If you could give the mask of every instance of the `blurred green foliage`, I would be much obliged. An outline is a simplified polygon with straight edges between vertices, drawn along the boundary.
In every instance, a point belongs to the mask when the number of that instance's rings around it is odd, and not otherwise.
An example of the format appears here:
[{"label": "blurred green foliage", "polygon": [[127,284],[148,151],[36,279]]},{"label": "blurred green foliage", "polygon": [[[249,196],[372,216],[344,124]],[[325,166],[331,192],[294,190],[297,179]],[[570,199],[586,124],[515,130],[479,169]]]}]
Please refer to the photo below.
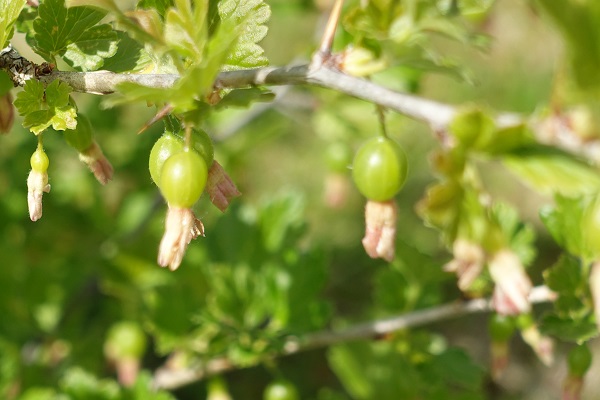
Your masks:
[{"label": "blurred green foliage", "polygon": [[[326,159],[328,150],[343,143],[343,152],[353,152],[364,140],[379,134],[379,122],[373,105],[320,89],[290,88],[273,94],[259,89],[231,91],[208,118],[204,108],[190,119],[200,120],[215,142],[215,158],[225,167],[243,194],[223,215],[204,196],[194,208],[206,227],[206,237],[192,241],[180,269],[172,273],[156,266],[156,252],[163,230],[165,206],[148,173],[148,152],[163,130],[160,122],[138,137],[135,133],[156,111],[142,103],[106,109],[91,95],[72,94],[79,111],[89,117],[99,143],[117,171],[112,182],[101,188],[56,130],[44,133],[52,191],[44,196],[44,217],[33,225],[27,217],[25,180],[37,138],[19,126],[0,140],[0,250],[0,397],[7,399],[196,399],[211,396],[211,385],[201,381],[172,392],[150,390],[153,373],[162,365],[195,366],[221,356],[241,369],[224,374],[218,390],[237,399],[260,399],[269,381],[281,379],[295,383],[302,399],[505,399],[547,395],[559,389],[546,385],[531,352],[522,351],[514,362],[527,378],[514,384],[492,383],[484,370],[487,358],[481,320],[466,318],[453,324],[441,322],[426,330],[402,331],[376,341],[361,341],[277,359],[287,338],[443,304],[459,298],[454,276],[442,270],[450,257],[439,233],[425,226],[414,207],[429,186],[455,190],[437,211],[429,208],[428,222],[455,235],[461,222],[482,240],[496,240],[498,236],[527,263],[536,282],[543,281],[540,272],[559,251],[546,234],[534,240],[544,253],[535,260],[533,225],[539,229],[541,222],[523,198],[534,194],[504,172],[503,165],[542,193],[583,194],[598,186],[596,169],[562,152],[534,146],[532,134],[525,127],[496,128],[487,108],[466,107],[449,132],[460,144],[454,153],[445,154],[446,171],[427,156],[438,144],[427,128],[396,114],[386,113],[387,132],[407,150],[410,176],[396,200],[399,206],[397,257],[391,265],[367,258],[361,246],[364,201],[350,185],[342,203],[332,210],[322,195],[328,175],[337,174],[349,185],[350,171],[341,156],[333,166]],[[348,0],[335,51],[351,43],[367,48],[392,66],[371,78],[392,88],[455,102],[467,100],[529,113],[546,101],[551,87],[552,53],[530,60],[522,55],[543,39],[556,46],[532,11],[511,1],[491,9],[492,1],[370,1],[365,9]],[[590,308],[590,295],[581,261],[566,255],[544,274],[545,282],[560,295],[556,310],[542,319],[544,330],[566,340],[585,340],[597,334]],[[281,64],[308,57],[314,49],[325,7],[321,1],[272,0],[268,35],[261,44],[272,63]],[[118,367],[104,349],[112,327],[123,323],[141,327],[148,343],[133,387],[120,386]],[[556,205],[541,216],[557,243],[578,257],[580,219],[588,206],[587,198],[556,197]],[[143,59],[141,45],[121,32],[122,47],[102,64],[111,71],[137,70],[157,60]],[[252,25],[246,42],[254,51],[248,58],[239,53],[238,67],[261,65],[266,61],[256,43],[264,34],[262,22]],[[182,86],[172,97],[184,94],[186,108],[213,83],[204,76],[202,84]],[[487,191],[520,209],[526,224],[510,205],[485,206],[478,200]],[[227,54],[196,61],[214,77]],[[163,17],[171,1],[144,0],[139,4]],[[490,35],[498,42],[484,56],[474,50]],[[464,80],[476,77],[482,85],[469,87]],[[255,0],[261,17],[267,19],[263,3]],[[225,34],[211,46],[229,45]],[[195,32],[200,39],[215,32]],[[243,107],[256,100],[273,101]],[[211,1],[209,15],[218,13]],[[186,30],[198,28],[187,20]],[[62,42],[56,52],[68,51]]]}]

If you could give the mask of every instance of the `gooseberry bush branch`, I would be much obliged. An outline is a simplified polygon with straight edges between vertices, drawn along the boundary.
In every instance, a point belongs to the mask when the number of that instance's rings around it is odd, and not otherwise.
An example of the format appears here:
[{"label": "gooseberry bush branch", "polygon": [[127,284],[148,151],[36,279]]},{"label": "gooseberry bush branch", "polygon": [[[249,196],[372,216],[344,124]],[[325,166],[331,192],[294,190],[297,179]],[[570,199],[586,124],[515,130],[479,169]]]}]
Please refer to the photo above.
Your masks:
[{"label": "gooseberry bush branch", "polygon": [[[268,356],[272,358],[289,356],[297,353],[357,340],[376,339],[398,331],[415,328],[474,313],[490,312],[494,309],[491,299],[475,299],[467,301],[459,301],[396,316],[391,316],[384,319],[361,323],[346,327],[337,331],[328,330],[309,334],[302,338],[289,338],[283,344],[281,353]],[[209,360],[204,364],[188,369],[171,369],[167,366],[159,368],[154,375],[153,387],[173,390],[208,377],[239,368],[224,358]],[[556,295],[545,286],[537,286],[530,292],[530,300],[532,304],[546,303],[554,301]]]},{"label": "gooseberry bush branch", "polygon": [[[484,398],[484,373],[463,350],[455,348],[429,330],[415,331],[418,326],[480,311],[492,311],[488,326],[490,339],[489,378],[499,382],[510,363],[509,341],[516,331],[544,365],[554,362],[554,339],[578,343],[569,354],[562,398],[579,399],[592,357],[586,342],[597,336],[600,323],[600,201],[598,92],[600,4],[570,0],[559,6],[552,0],[531,2],[560,33],[567,51],[550,100],[540,100],[534,113],[499,112],[480,105],[450,105],[419,95],[419,85],[431,73],[442,73],[469,83],[468,66],[452,61],[438,38],[474,48],[485,47],[484,27],[468,20],[493,18],[492,1],[335,0],[320,44],[313,45],[310,63],[270,66],[261,42],[267,37],[272,9],[266,0],[140,0],[127,11],[113,0],[0,0],[0,133],[10,131],[17,110],[24,129],[36,138],[27,185],[29,218],[43,225],[42,206],[60,190],[65,159],[43,139],[60,137],[108,191],[118,172],[101,146],[111,138],[97,133],[102,112],[84,105],[85,94],[104,95],[101,104],[115,112],[142,104],[155,108],[154,117],[139,125],[140,140],[152,140],[152,148],[140,164],[166,203],[163,235],[152,263],[111,243],[101,247],[109,268],[95,268],[98,291],[123,303],[122,310],[100,311],[111,327],[100,329],[95,343],[114,372],[115,379],[102,380],[101,362],[84,362],[83,322],[73,323],[67,302],[77,303],[77,282],[57,272],[43,294],[13,306],[10,290],[6,296],[6,313],[24,325],[0,335],[0,350],[9,355],[6,366],[40,364],[56,373],[57,386],[29,380],[28,371],[0,377],[0,395],[9,398],[63,397],[171,399],[171,394],[156,389],[174,389],[234,369],[263,364],[275,377],[263,396],[270,400],[273,387],[285,387],[293,399],[299,396],[277,367],[280,357],[327,346],[327,364],[345,393],[318,394],[318,398]],[[384,263],[375,273],[359,264],[372,283],[373,296],[366,296],[373,322],[350,326],[334,313],[335,302],[325,299],[330,258],[354,251],[335,249],[334,239],[320,247],[307,227],[303,197],[290,190],[254,205],[244,200],[236,182],[244,175],[236,165],[256,152],[254,135],[216,140],[211,130],[234,109],[274,100],[272,86],[330,89],[310,91],[316,105],[310,120],[326,156],[325,203],[333,209],[345,207],[353,183],[364,207],[363,254]],[[485,172],[488,165],[500,166],[543,197],[537,226],[523,218],[520,202],[503,201],[493,194]],[[406,120],[383,116],[388,110],[426,124],[436,140],[426,166],[407,144],[419,139],[408,131]],[[26,344],[18,333],[33,330],[47,337],[34,361],[18,359]],[[558,260],[537,259],[536,233],[543,229],[553,238]],[[222,380],[206,386],[209,398],[229,396]],[[15,49],[21,45],[45,60],[38,65],[21,56]],[[168,360],[153,374],[143,360],[146,356]],[[148,197],[142,194],[133,214],[150,213]],[[267,169],[280,169],[286,157],[266,156]],[[536,317],[532,304],[553,301],[553,308]],[[4,286],[18,293],[21,277],[12,273]],[[428,170],[428,179],[417,182],[411,164]],[[413,207],[422,224],[405,223]],[[439,241],[421,240],[433,227]],[[216,217],[206,210],[211,202],[223,215]],[[409,378],[404,386],[396,381],[398,371]],[[359,287],[358,294],[372,288],[357,278]],[[415,188],[424,195],[408,205]],[[18,310],[33,310],[33,323]],[[341,321],[347,328],[324,329]],[[260,117],[260,133],[269,127]],[[474,300],[453,302],[460,295]]]}]

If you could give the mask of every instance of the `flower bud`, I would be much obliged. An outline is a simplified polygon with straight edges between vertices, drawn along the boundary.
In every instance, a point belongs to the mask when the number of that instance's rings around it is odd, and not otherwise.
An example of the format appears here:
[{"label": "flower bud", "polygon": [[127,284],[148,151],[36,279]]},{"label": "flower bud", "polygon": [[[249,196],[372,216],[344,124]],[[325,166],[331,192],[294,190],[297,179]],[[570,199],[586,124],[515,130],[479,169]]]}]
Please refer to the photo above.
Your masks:
[{"label": "flower bud", "polygon": [[324,200],[326,205],[331,208],[338,209],[344,205],[351,189],[350,181],[345,174],[335,172],[331,172],[325,177]]},{"label": "flower bud", "polygon": [[395,254],[396,222],[397,218],[397,208],[395,203],[391,201],[380,202],[369,200],[366,205],[365,210],[365,216],[366,228],[364,237],[362,243],[368,255],[372,258],[382,258],[389,262],[393,261]]},{"label": "flower bud", "polygon": [[86,164],[100,183],[104,185],[105,184],[112,179],[113,171],[113,167],[103,153],[96,141],[93,141],[91,146],[79,153],[80,160]]},{"label": "flower bud", "polygon": [[444,270],[448,272],[455,272],[458,278],[458,287],[463,291],[467,291],[482,271],[485,261],[485,254],[481,246],[466,239],[458,238],[453,242],[453,249],[454,259],[444,266]]},{"label": "flower bud", "polygon": [[506,249],[498,252],[492,256],[489,262],[489,271],[492,278],[495,283],[493,298],[493,306],[497,313],[504,315],[516,315],[529,312],[532,308],[528,297],[532,287],[531,281],[526,273],[522,264],[517,255]]},{"label": "flower bud", "polygon": [[49,159],[40,144],[31,157],[30,162],[32,169],[29,174],[27,181],[28,191],[28,206],[30,218],[34,222],[41,218],[42,214],[42,197],[44,192],[48,193],[50,190],[50,186],[48,183],[48,176],[47,171],[49,163]]},{"label": "flower bud", "polygon": [[550,337],[542,335],[529,313],[520,315],[517,319],[517,324],[519,327],[522,339],[532,348],[540,360],[546,365],[551,365],[554,360],[554,343]]},{"label": "flower bud", "polygon": [[187,246],[192,240],[201,235],[204,236],[204,227],[201,221],[196,218],[192,210],[188,209],[173,207],[169,207],[165,223],[165,232],[159,246],[158,264],[162,267],[168,267],[172,271],[176,270],[180,265],[186,250]]},{"label": "flower bud", "polygon": [[10,91],[0,97],[0,134],[4,134],[9,133],[12,128],[14,121],[14,108],[12,95]]},{"label": "flower bud", "polygon": [[381,71],[387,67],[387,62],[381,58],[377,58],[375,54],[366,48],[356,47],[348,47],[342,54],[341,69],[350,75],[361,77],[371,75]]},{"label": "flower bud", "polygon": [[216,160],[213,161],[209,170],[207,179],[206,190],[208,193],[211,201],[217,208],[223,212],[227,209],[232,199],[241,195],[236,186],[220,164]]}]

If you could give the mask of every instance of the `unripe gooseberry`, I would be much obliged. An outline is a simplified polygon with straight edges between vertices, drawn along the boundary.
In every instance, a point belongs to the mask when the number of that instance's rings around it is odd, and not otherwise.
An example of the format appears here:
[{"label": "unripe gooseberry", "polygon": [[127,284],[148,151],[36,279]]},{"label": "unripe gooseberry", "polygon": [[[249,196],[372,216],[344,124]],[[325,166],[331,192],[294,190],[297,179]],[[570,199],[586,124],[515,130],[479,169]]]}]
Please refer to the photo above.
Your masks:
[{"label": "unripe gooseberry", "polygon": [[160,184],[158,185],[165,200],[172,206],[183,208],[189,208],[193,206],[200,197],[205,187],[208,174],[208,170],[205,162],[201,156],[194,151],[188,149],[181,152],[174,154],[165,161],[160,174]]},{"label": "unripe gooseberry", "polygon": [[400,145],[388,138],[382,137],[378,137],[368,141],[360,147],[354,158],[352,175],[355,183],[358,189],[366,198],[376,201],[387,201],[393,198],[401,189],[406,179],[407,171],[407,161],[406,156]]},{"label": "unripe gooseberry", "polygon": [[590,367],[592,362],[592,355],[587,345],[585,344],[574,346],[569,352],[568,357],[569,374],[578,377],[583,377]]},{"label": "unripe gooseberry", "polygon": [[270,383],[265,390],[263,396],[263,400],[299,400],[300,397],[296,388],[292,383],[286,380],[277,380]]},{"label": "unripe gooseberry", "polygon": [[495,342],[507,342],[515,332],[516,328],[514,319],[510,316],[503,315],[495,313],[490,316],[488,327],[492,341]]},{"label": "unripe gooseberry", "polygon": [[33,171],[41,173],[46,173],[49,165],[49,159],[41,146],[38,146],[36,150],[32,155],[30,159],[30,164]]},{"label": "unripe gooseberry", "polygon": [[333,172],[339,173],[343,173],[347,171],[349,167],[352,162],[352,154],[350,148],[344,143],[340,142],[336,142],[331,144],[327,147],[325,155],[328,168]]},{"label": "unripe gooseberry", "polygon": [[150,153],[149,160],[149,169],[152,180],[158,185],[160,184],[161,171],[166,160],[174,154],[182,152],[184,148],[184,143],[181,138],[171,133],[166,132],[155,143]]},{"label": "unripe gooseberry", "polygon": [[[161,171],[165,161],[172,155],[183,151],[185,144],[184,138],[176,134],[169,132],[165,132],[155,143],[150,153],[149,162],[149,168],[152,180],[159,186],[160,181]],[[207,166],[211,166],[214,159],[214,149],[212,140],[208,134],[202,130],[193,129],[191,136],[191,148],[202,157]]]},{"label": "unripe gooseberry", "polygon": [[146,350],[147,340],[144,332],[137,322],[127,321],[123,321],[113,324],[108,332],[104,347],[105,356],[113,360],[121,360],[130,358],[137,359],[141,358]]}]

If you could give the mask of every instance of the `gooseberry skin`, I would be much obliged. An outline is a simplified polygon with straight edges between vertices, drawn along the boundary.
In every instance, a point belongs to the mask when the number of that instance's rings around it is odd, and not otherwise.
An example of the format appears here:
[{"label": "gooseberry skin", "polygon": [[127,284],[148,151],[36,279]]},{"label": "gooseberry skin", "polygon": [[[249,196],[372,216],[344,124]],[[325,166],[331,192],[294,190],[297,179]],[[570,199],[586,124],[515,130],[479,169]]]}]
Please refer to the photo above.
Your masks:
[{"label": "gooseberry skin", "polygon": [[191,208],[201,196],[206,184],[208,174],[208,170],[205,162],[203,158],[193,150],[185,150],[171,156],[165,161],[160,174],[160,182],[159,187],[163,196],[170,206],[182,208]]},{"label": "gooseberry skin", "polygon": [[495,313],[490,316],[488,327],[492,341],[497,342],[507,342],[511,338],[514,333],[516,329],[515,322],[513,318],[509,316],[502,315]]},{"label": "gooseberry skin", "polygon": [[284,380],[278,380],[270,383],[265,390],[263,396],[263,400],[299,400],[300,398],[298,392],[296,388],[291,382]]},{"label": "gooseberry skin", "polygon": [[207,166],[211,166],[214,159],[214,148],[212,140],[208,134],[208,133],[203,130],[197,129],[193,129],[191,137],[191,147],[202,156]]},{"label": "gooseberry skin", "polygon": [[41,147],[38,147],[32,155],[30,159],[30,164],[33,171],[41,173],[46,173],[49,165],[49,158]]},{"label": "gooseberry skin", "polygon": [[592,362],[592,355],[587,345],[583,344],[584,345],[578,345],[574,347],[569,351],[568,358],[569,373],[573,376],[579,377],[583,377],[590,367]]},{"label": "gooseberry skin", "polygon": [[390,200],[400,191],[406,179],[407,171],[407,161],[406,156],[400,145],[388,138],[380,137],[369,140],[363,144],[356,154],[353,163],[353,179],[359,191],[368,199],[381,202]]},{"label": "gooseberry skin", "polygon": [[170,133],[165,133],[156,141],[150,153],[149,160],[149,169],[152,180],[158,185],[160,184],[161,171],[166,160],[174,154],[182,152],[184,148],[184,141],[180,138]]}]

